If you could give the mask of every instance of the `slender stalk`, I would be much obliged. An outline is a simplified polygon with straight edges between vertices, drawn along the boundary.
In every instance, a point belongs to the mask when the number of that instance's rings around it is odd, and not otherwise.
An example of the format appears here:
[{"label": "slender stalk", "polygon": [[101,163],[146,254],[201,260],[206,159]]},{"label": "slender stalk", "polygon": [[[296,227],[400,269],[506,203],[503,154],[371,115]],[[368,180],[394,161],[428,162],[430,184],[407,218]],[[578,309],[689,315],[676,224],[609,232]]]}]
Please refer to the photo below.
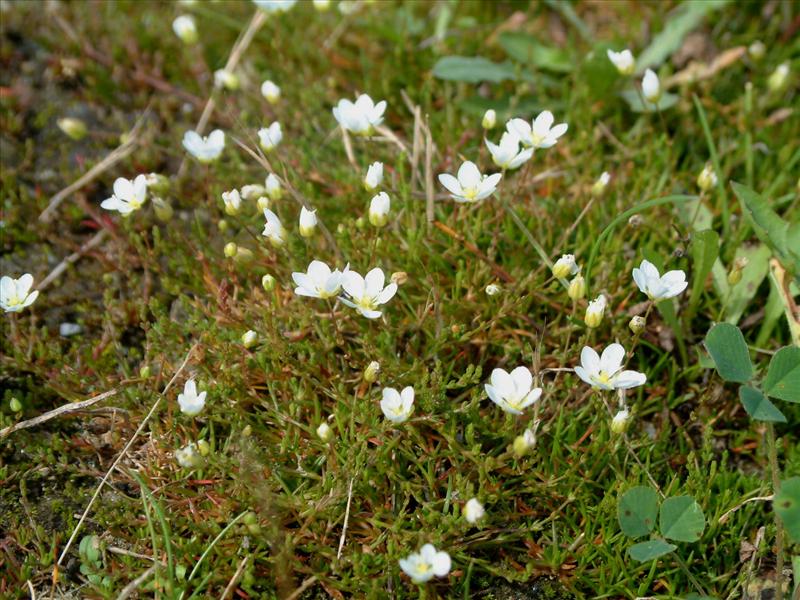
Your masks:
[{"label": "slender stalk", "polygon": [[[783,524],[779,517],[775,512],[776,540],[776,563],[775,600],[783,600],[783,577],[784,555],[784,537]],[[773,423],[769,422],[767,425],[767,436],[768,454],[774,495],[778,495],[780,488],[780,472],[778,464],[775,432]]]}]

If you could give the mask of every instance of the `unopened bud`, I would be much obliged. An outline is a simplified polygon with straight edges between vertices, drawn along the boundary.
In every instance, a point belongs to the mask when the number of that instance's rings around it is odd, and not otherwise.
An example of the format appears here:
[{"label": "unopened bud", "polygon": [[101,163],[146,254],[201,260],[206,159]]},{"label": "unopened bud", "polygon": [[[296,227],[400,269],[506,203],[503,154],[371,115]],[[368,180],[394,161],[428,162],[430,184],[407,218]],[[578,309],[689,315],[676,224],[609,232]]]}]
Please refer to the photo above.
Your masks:
[{"label": "unopened bud", "polygon": [[197,442],[197,446],[199,454],[204,457],[208,456],[210,454],[211,450],[209,443],[205,440],[202,439]]},{"label": "unopened bud", "polygon": [[561,279],[578,272],[579,268],[576,263],[574,254],[564,254],[556,261],[552,268],[552,273],[554,277]]},{"label": "unopened bud", "polygon": [[17,413],[21,411],[23,407],[21,402],[16,397],[12,397],[9,403],[9,407],[12,412]]},{"label": "unopened bud", "polygon": [[587,308],[585,318],[584,320],[587,327],[596,328],[601,324],[606,306],[607,302],[605,296],[601,294],[594,300],[590,302]]},{"label": "unopened bud", "polygon": [[570,298],[575,301],[579,300],[585,297],[586,291],[586,285],[584,277],[580,275],[576,275],[569,284],[567,292]]},{"label": "unopened bud", "polygon": [[263,288],[266,292],[271,292],[275,288],[276,282],[275,278],[270,274],[265,274],[261,280],[261,284]]},{"label": "unopened bud", "polygon": [[157,195],[162,195],[167,194],[170,190],[171,184],[169,178],[161,174],[155,173],[150,173],[146,175],[147,188],[148,192],[151,192]]},{"label": "unopened bud", "polygon": [[153,196],[152,200],[155,214],[158,219],[165,223],[170,221],[174,213],[172,206],[168,202],[157,196]]},{"label": "unopened bud", "polygon": [[214,72],[214,79],[216,87],[223,87],[228,90],[233,91],[237,90],[240,84],[239,77],[233,72],[224,69],[220,69]]},{"label": "unopened bud", "polygon": [[756,61],[760,61],[764,56],[766,52],[766,47],[764,43],[759,40],[755,40],[748,48],[748,52],[751,58]]},{"label": "unopened bud", "polygon": [[718,181],[716,173],[711,165],[707,164],[700,173],[697,178],[697,185],[702,191],[707,192],[716,186]]},{"label": "unopened bud", "polygon": [[317,436],[324,442],[329,442],[332,438],[332,431],[330,427],[327,422],[323,421],[316,430]]},{"label": "unopened bud", "polygon": [[237,244],[234,242],[228,242],[224,247],[224,255],[228,258],[232,258],[237,255],[238,248]]},{"label": "unopened bud", "polygon": [[482,127],[487,130],[493,129],[496,125],[497,118],[496,111],[492,109],[488,109],[485,113],[482,120]]},{"label": "unopened bud", "polygon": [[220,220],[217,225],[218,229],[220,232],[224,232],[228,229],[229,225],[229,223],[224,219],[220,219]]},{"label": "unopened bud", "polygon": [[768,88],[773,92],[778,92],[784,89],[788,81],[790,72],[788,63],[781,63],[770,76],[768,80]]},{"label": "unopened bud", "polygon": [[641,316],[635,316],[630,319],[628,326],[630,330],[636,335],[641,334],[645,330],[646,326],[646,319]]},{"label": "unopened bud", "polygon": [[603,172],[599,178],[595,182],[592,187],[591,192],[593,196],[598,197],[602,196],[606,189],[610,180],[610,174],[607,172]]},{"label": "unopened bud", "polygon": [[494,296],[498,294],[502,291],[500,286],[497,284],[493,284],[486,285],[485,292],[486,294],[490,296]]},{"label": "unopened bud", "polygon": [[260,196],[257,201],[258,210],[262,212],[265,210],[270,208],[270,199],[265,196]]},{"label": "unopened bud", "polygon": [[534,446],[536,442],[536,438],[535,434],[531,429],[527,429],[523,434],[515,438],[513,444],[513,452],[517,457],[521,457],[528,453]]},{"label": "unopened bud", "polygon": [[241,339],[244,346],[249,349],[254,346],[257,342],[257,336],[256,332],[252,330],[248,330],[247,332],[243,334]]},{"label": "unopened bud", "polygon": [[728,275],[728,283],[732,286],[737,284],[741,281],[744,269],[747,265],[749,261],[745,256],[736,258],[732,267]]},{"label": "unopened bud", "polygon": [[612,432],[616,434],[620,434],[624,433],[627,429],[629,422],[630,416],[628,410],[621,410],[613,417],[610,428]]},{"label": "unopened bud", "polygon": [[145,379],[149,378],[151,374],[151,369],[149,365],[144,365],[140,368],[139,373],[139,377]]},{"label": "unopened bud", "polygon": [[399,286],[404,285],[408,280],[408,273],[401,271],[395,272],[391,275],[390,281],[394,283]]},{"label": "unopened bud", "polygon": [[367,222],[365,218],[363,216],[357,218],[355,223],[357,228],[360,230],[364,230],[366,227]]},{"label": "unopened bud", "polygon": [[373,383],[377,380],[380,369],[380,363],[376,361],[371,361],[364,371],[363,376],[365,381],[369,383]]},{"label": "unopened bud", "polygon": [[254,253],[250,249],[242,247],[237,247],[236,253],[233,258],[237,264],[246,264],[250,262],[254,259]]},{"label": "unopened bud", "polygon": [[636,228],[641,227],[644,223],[644,218],[639,214],[634,214],[628,219],[628,223],[631,227]]},{"label": "unopened bud", "polygon": [[67,136],[76,141],[79,141],[85,137],[87,133],[87,126],[81,119],[67,117],[58,120],[57,125]]}]

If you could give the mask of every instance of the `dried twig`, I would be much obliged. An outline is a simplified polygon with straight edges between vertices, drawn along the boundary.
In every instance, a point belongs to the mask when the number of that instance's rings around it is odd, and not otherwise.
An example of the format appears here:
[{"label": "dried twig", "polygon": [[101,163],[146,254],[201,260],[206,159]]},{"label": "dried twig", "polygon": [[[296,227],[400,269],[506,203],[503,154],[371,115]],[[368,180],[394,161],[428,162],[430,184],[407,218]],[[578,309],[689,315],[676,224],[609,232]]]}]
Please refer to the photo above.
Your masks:
[{"label": "dried twig", "polygon": [[127,585],[125,587],[117,597],[117,600],[125,600],[138,589],[138,587],[153,575],[158,564],[154,564]]},{"label": "dried twig", "polygon": [[337,554],[337,560],[340,559],[344,544],[345,544],[346,535],[349,519],[350,510],[352,497],[352,491],[354,480],[355,479],[351,478],[349,485],[347,502],[343,528],[340,538]]},{"label": "dried twig", "polygon": [[304,592],[315,583],[318,579],[316,575],[306,578],[301,585],[291,594],[287,596],[286,600],[295,600],[301,596],[303,592]]},{"label": "dried twig", "polygon": [[51,221],[57,208],[66,198],[92,181],[104,172],[131,154],[139,142],[138,135],[143,124],[150,111],[148,107],[128,134],[126,141],[115,149],[77,180],[53,196],[47,207],[39,216],[39,220],[46,223]]},{"label": "dried twig", "polygon": [[233,591],[244,570],[249,559],[249,554],[241,561],[236,571],[230,580],[225,589],[221,597],[221,600],[225,600]]},{"label": "dried twig", "polygon": [[28,420],[17,423],[0,430],[0,439],[4,438],[14,432],[20,430],[36,426],[59,416],[82,410],[116,394],[119,390],[115,388],[86,400],[69,403],[43,414]]},{"label": "dried twig", "polygon": [[63,260],[40,282],[36,289],[40,291],[44,289],[55,280],[72,264],[78,261],[83,255],[103,241],[108,234],[108,229],[101,229],[89,240],[80,247],[80,249],[68,256]]},{"label": "dried twig", "polygon": [[[81,517],[73,531],[55,566],[56,570],[62,563],[99,494],[114,470],[126,455],[129,450],[159,405],[164,396],[183,371],[198,344],[196,343],[188,351],[182,363],[153,404],[150,410],[123,449],[112,464],[96,489]],[[54,582],[58,579],[54,576]]]}]

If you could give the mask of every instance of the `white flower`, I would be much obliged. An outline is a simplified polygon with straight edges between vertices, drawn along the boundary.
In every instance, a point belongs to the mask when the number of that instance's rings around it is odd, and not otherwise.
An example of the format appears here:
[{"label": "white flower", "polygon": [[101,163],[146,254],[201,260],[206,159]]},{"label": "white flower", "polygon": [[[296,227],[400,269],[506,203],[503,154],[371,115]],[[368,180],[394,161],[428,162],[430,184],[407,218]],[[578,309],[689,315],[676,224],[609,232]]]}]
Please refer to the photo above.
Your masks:
[{"label": "white flower", "polygon": [[253,347],[257,342],[257,334],[254,330],[249,330],[243,334],[241,340],[244,347],[248,349]]},{"label": "white flower", "polygon": [[382,399],[380,403],[381,409],[385,417],[390,421],[394,423],[401,423],[407,420],[413,411],[414,397],[414,391],[411,386],[407,386],[400,392],[392,388],[384,388],[382,392]]},{"label": "white flower", "polygon": [[256,200],[262,196],[266,193],[266,189],[262,186],[258,184],[249,184],[242,187],[240,191],[240,196],[246,200]]},{"label": "white flower", "polygon": [[313,260],[308,266],[306,273],[300,272],[296,272],[292,273],[292,278],[297,286],[294,291],[296,295],[326,299],[334,297],[341,291],[343,274],[349,272],[349,266],[345,266],[344,273],[336,269],[332,271],[326,263],[318,260]]},{"label": "white flower", "polygon": [[223,131],[216,129],[207,136],[203,137],[194,131],[187,131],[184,136],[183,141],[184,148],[198,160],[203,163],[208,163],[217,159],[223,150],[225,145],[225,135]]},{"label": "white flower", "polygon": [[625,432],[627,428],[630,416],[629,411],[626,409],[618,411],[612,420],[610,428],[613,433],[620,434]]},{"label": "white flower", "polygon": [[685,272],[681,270],[676,270],[670,271],[661,276],[655,266],[647,260],[643,260],[638,268],[634,268],[632,272],[633,278],[640,290],[644,293],[652,300],[660,300],[674,297],[683,292],[688,285],[686,278]]},{"label": "white flower", "polygon": [[318,222],[316,214],[316,210],[309,210],[302,206],[299,221],[299,232],[302,237],[311,237],[314,233]]},{"label": "white flower", "polygon": [[495,109],[488,109],[484,114],[482,121],[482,127],[487,130],[492,129],[496,126],[497,117]]},{"label": "white flower", "polygon": [[234,190],[223,192],[222,197],[225,207],[225,212],[229,215],[233,216],[238,214],[241,204],[241,197],[238,190],[234,189]]},{"label": "white flower", "polygon": [[240,83],[238,75],[232,71],[224,69],[219,69],[214,72],[214,81],[216,87],[223,87],[231,91],[236,91],[239,87]]},{"label": "white flower", "polygon": [[508,373],[504,369],[498,368],[493,370],[490,378],[491,384],[485,384],[485,390],[491,400],[506,412],[517,415],[521,414],[524,409],[537,401],[542,393],[542,388],[533,388],[533,378],[528,368],[521,366]]},{"label": "white flower", "polygon": [[657,104],[661,96],[661,90],[659,78],[651,69],[646,69],[642,82],[642,92],[645,99],[650,103]]},{"label": "white flower", "polygon": [[386,192],[380,192],[371,199],[369,210],[369,220],[372,225],[376,227],[384,227],[388,222],[390,207],[390,198]]},{"label": "white flower", "polygon": [[179,465],[184,468],[190,468],[199,467],[203,462],[202,458],[198,452],[197,445],[193,442],[174,452],[175,458]]},{"label": "white flower", "polygon": [[147,190],[147,177],[143,174],[139,174],[133,181],[123,178],[117,178],[114,183],[113,188],[114,192],[111,197],[105,200],[101,203],[101,207],[107,210],[117,211],[123,216],[128,215],[137,210],[143,205],[146,200]]},{"label": "white flower", "polygon": [[329,442],[332,437],[332,431],[330,427],[327,422],[323,421],[318,427],[316,431],[317,436],[324,442]]},{"label": "white flower", "polygon": [[271,200],[278,200],[282,197],[283,193],[281,183],[278,177],[272,173],[270,173],[265,180],[265,191]]},{"label": "white flower", "polygon": [[709,191],[717,185],[718,179],[716,174],[712,165],[707,164],[700,173],[697,178],[697,186],[703,191]]},{"label": "white flower", "polygon": [[330,8],[331,0],[313,0],[313,5],[316,10],[320,12],[325,12]]},{"label": "white flower", "polygon": [[604,171],[600,176],[595,182],[592,187],[592,194],[595,196],[601,196],[607,187],[611,177],[609,173]]},{"label": "white flower", "polygon": [[482,175],[477,166],[470,161],[466,161],[460,167],[456,177],[449,174],[440,174],[438,178],[440,183],[451,193],[451,197],[458,202],[465,202],[470,203],[479,201],[493,194],[503,174]]},{"label": "white flower", "polygon": [[280,123],[276,121],[271,124],[268,128],[263,128],[259,129],[258,134],[261,148],[266,152],[273,150],[282,140],[283,136]]},{"label": "white flower", "polygon": [[585,318],[584,320],[586,325],[591,328],[595,328],[599,326],[602,321],[607,303],[606,297],[601,293],[599,296],[590,302],[587,308]]},{"label": "white flower", "polygon": [[364,186],[369,191],[373,191],[379,187],[383,179],[383,163],[379,162],[373,162],[368,168],[367,174],[364,179]]},{"label": "white flower", "polygon": [[607,56],[617,69],[620,74],[627,76],[633,74],[635,67],[635,60],[631,51],[627,49],[617,52],[607,49]]},{"label": "white flower", "polygon": [[192,16],[184,15],[180,15],[173,21],[172,26],[173,30],[183,43],[190,45],[196,43],[198,40],[198,34],[195,22]]},{"label": "white flower", "polygon": [[285,241],[285,231],[280,220],[275,213],[268,209],[264,209],[264,214],[266,221],[262,235],[268,238],[274,246],[281,246]]},{"label": "white flower", "polygon": [[340,298],[346,305],[356,309],[364,316],[371,319],[377,318],[382,315],[382,311],[376,310],[378,306],[385,304],[395,295],[398,287],[396,283],[391,283],[384,288],[385,275],[381,268],[373,268],[364,278],[358,272],[350,271],[343,273],[342,286],[349,298],[344,297]]},{"label": "white flower", "polygon": [[17,279],[7,276],[3,276],[0,280],[0,306],[7,312],[19,312],[33,303],[39,295],[39,291],[30,291],[34,281],[32,274],[25,274]]},{"label": "white flower", "polygon": [[253,0],[254,4],[259,8],[268,13],[280,13],[288,11],[296,4],[297,0]]},{"label": "white flower", "polygon": [[619,343],[613,343],[604,349],[600,357],[594,349],[586,346],[581,351],[581,365],[575,367],[575,373],[585,382],[597,389],[607,390],[620,389],[630,389],[644,384],[646,380],[645,374],[630,370],[622,370],[622,364],[625,357],[625,350]]},{"label": "white flower", "polygon": [[262,83],[261,88],[261,94],[269,103],[274,104],[279,100],[281,95],[281,91],[280,87],[270,80],[267,80]]},{"label": "white flower", "polygon": [[485,515],[485,511],[483,506],[477,498],[472,498],[464,505],[463,512],[464,516],[468,523],[473,524],[480,520]]},{"label": "white flower", "polygon": [[508,132],[515,133],[525,147],[540,148],[549,148],[556,144],[557,140],[567,131],[568,127],[567,123],[561,123],[553,127],[554,117],[550,111],[543,111],[530,123],[523,119],[517,118],[510,120],[506,126]]},{"label": "white flower", "polygon": [[574,255],[570,254],[564,254],[556,261],[552,269],[552,272],[555,277],[560,279],[568,276],[577,274],[580,270],[580,268],[577,264]]},{"label": "white flower", "polygon": [[204,409],[207,392],[205,391],[198,394],[196,384],[193,378],[186,381],[183,392],[179,394],[177,399],[182,413],[188,416],[196,416]]},{"label": "white flower", "polygon": [[383,115],[387,105],[386,101],[382,101],[375,104],[369,95],[363,94],[357,97],[355,103],[343,98],[333,109],[333,115],[342,128],[359,135],[369,135],[383,122]]},{"label": "white flower", "polygon": [[449,555],[443,551],[437,551],[435,547],[431,544],[426,544],[421,549],[419,553],[412,553],[406,558],[399,561],[400,568],[411,578],[414,583],[425,583],[435,576],[440,577],[444,577],[449,573],[451,566],[451,560]]},{"label": "white flower", "polygon": [[505,170],[513,170],[518,168],[532,157],[534,152],[533,148],[524,149],[520,151],[519,145],[520,143],[518,136],[514,133],[504,132],[501,138],[499,145],[495,145],[487,139],[485,141],[493,160],[494,164]]}]

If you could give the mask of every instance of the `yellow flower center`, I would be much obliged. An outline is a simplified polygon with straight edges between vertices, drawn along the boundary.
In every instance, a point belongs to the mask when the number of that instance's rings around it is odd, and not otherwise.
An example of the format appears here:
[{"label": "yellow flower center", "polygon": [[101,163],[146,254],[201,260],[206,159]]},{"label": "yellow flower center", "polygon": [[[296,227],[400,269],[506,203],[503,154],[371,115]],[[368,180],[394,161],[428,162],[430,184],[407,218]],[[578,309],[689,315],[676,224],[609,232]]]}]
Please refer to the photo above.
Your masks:
[{"label": "yellow flower center", "polygon": [[601,370],[597,375],[593,376],[593,378],[598,384],[605,385],[611,385],[611,376],[605,372]]},{"label": "yellow flower center", "polygon": [[542,142],[543,142],[546,136],[541,135],[536,133],[537,132],[532,132],[531,135],[531,142],[533,146],[537,146]]},{"label": "yellow flower center", "polygon": [[474,187],[470,187],[472,188],[467,188],[463,189],[463,195],[466,199],[470,200],[474,200],[478,194],[478,189]]},{"label": "yellow flower center", "polygon": [[363,309],[368,310],[375,310],[376,304],[375,300],[371,297],[367,296],[363,296],[356,302],[357,306]]}]

